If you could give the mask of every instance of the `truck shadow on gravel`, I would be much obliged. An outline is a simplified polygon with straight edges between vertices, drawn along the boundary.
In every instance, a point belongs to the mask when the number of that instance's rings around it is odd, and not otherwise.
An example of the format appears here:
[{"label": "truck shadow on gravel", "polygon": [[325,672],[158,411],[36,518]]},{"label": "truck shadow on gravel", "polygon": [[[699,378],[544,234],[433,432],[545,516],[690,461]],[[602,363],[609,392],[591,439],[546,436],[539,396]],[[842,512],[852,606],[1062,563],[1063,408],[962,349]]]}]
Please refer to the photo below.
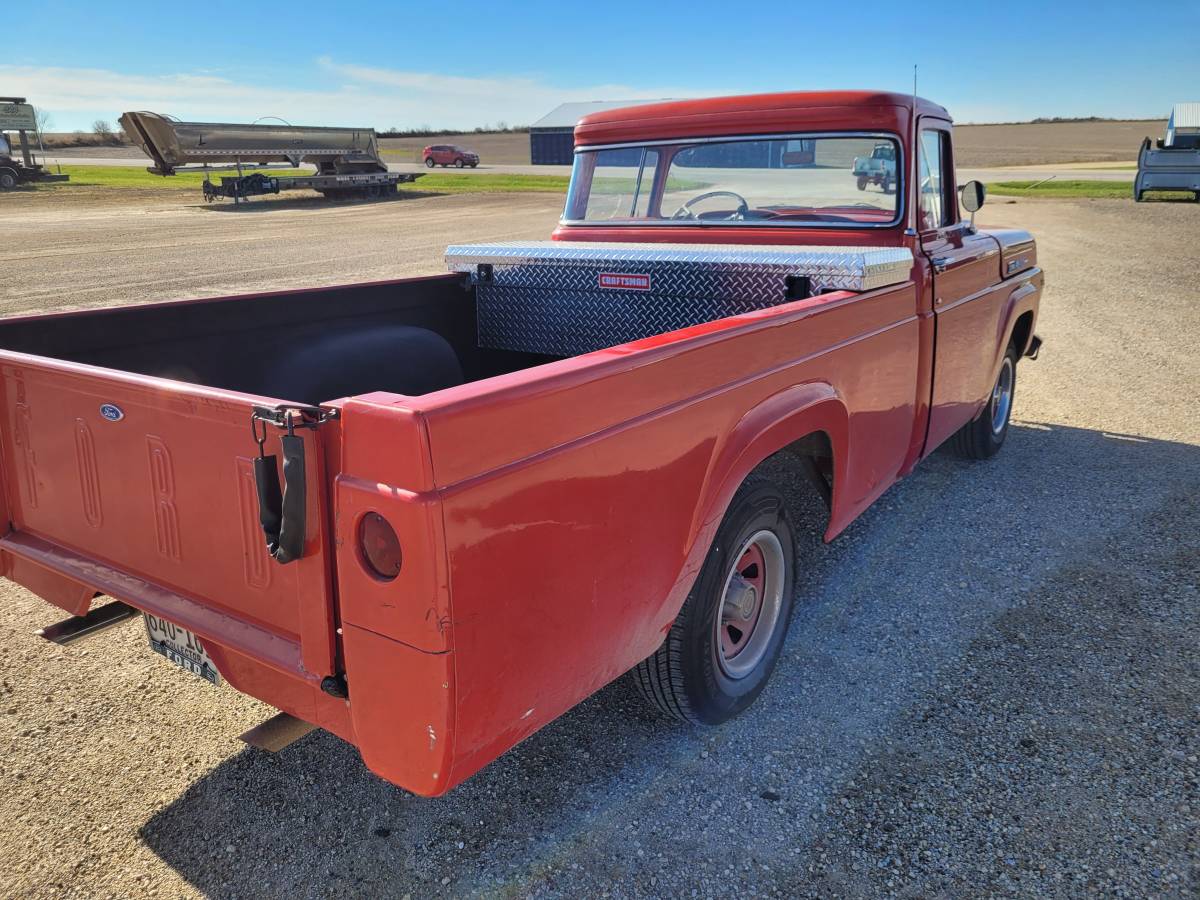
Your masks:
[{"label": "truck shadow on gravel", "polygon": [[[802,530],[800,598],[785,651],[771,685],[751,713],[718,729],[696,730],[659,719],[621,679],[542,730],[448,795],[436,800],[417,799],[371,775],[350,745],[316,731],[276,756],[245,749],[213,770],[142,827],[145,844],[201,892],[216,897],[504,893],[593,894],[616,886],[619,896],[722,892],[721,883],[790,893],[890,893],[891,863],[879,863],[881,875],[858,869],[871,848],[839,849],[835,835],[854,827],[866,834],[885,823],[871,819],[838,824],[868,782],[877,808],[911,808],[914,779],[906,775],[868,781],[872,767],[920,739],[939,747],[961,740],[961,722],[927,710],[953,707],[962,684],[980,679],[978,648],[996,642],[1012,612],[1058,608],[1078,566],[1112,552],[1122,534],[1138,542],[1180,491],[1200,494],[1200,447],[1062,426],[1016,422],[1001,455],[987,463],[968,463],[937,452],[828,547],[819,542],[820,509],[800,484],[795,499],[812,527]],[[954,845],[994,826],[977,810],[950,828],[921,831],[921,814],[893,854],[930,848],[938,865],[954,867],[963,857]],[[984,667],[999,705],[1038,706],[1024,694],[1035,683],[1011,660]],[[970,807],[975,766],[990,764],[982,750],[962,795],[950,804]],[[936,891],[956,882],[925,879],[923,888]],[[1059,738],[1087,743],[1086,728]],[[820,882],[806,881],[815,861]]]}]

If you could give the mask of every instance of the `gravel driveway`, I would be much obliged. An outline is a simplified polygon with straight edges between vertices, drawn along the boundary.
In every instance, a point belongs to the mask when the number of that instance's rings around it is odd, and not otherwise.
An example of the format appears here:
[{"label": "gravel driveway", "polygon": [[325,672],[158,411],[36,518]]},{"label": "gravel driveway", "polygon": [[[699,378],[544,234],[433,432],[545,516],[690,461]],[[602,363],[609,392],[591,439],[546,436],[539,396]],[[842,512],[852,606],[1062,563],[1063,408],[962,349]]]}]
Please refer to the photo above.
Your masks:
[{"label": "gravel driveway", "polygon": [[[1040,361],[1020,364],[1014,427],[999,458],[974,464],[936,453],[828,547],[810,530],[803,540],[800,604],[776,677],[751,714],[707,732],[662,721],[619,681],[552,724],[441,800],[416,799],[368,774],[351,746],[315,732],[274,757],[244,748],[235,737],[272,711],[227,689],[213,689],[149,653],[140,624],[132,623],[70,648],[55,648],[30,633],[56,615],[33,596],[6,583],[0,589],[0,890],[3,896],[662,896],[1195,896],[1200,889],[1200,508],[1200,315],[1196,295],[1200,210],[1190,203],[992,201],[980,220],[1031,227],[1038,236],[1048,284],[1039,331],[1047,341]],[[196,249],[180,241],[106,267],[89,263],[85,223],[70,233],[81,257],[7,266],[6,303],[60,289],[84,303],[140,294],[173,257],[180,290],[211,294]],[[401,204],[331,219],[339,234],[350,223],[379,239],[371,253],[406,247],[397,268],[434,270],[453,216],[419,239]],[[552,220],[551,202],[513,199],[508,233],[528,235]],[[501,224],[492,205],[473,234],[467,201],[460,197],[411,202],[455,207],[462,239],[483,238]],[[283,229],[275,259],[312,259],[319,237]],[[376,258],[325,254],[323,278],[349,280]],[[12,235],[32,252],[53,245],[59,226]],[[207,227],[195,230],[211,248],[222,239]]]}]

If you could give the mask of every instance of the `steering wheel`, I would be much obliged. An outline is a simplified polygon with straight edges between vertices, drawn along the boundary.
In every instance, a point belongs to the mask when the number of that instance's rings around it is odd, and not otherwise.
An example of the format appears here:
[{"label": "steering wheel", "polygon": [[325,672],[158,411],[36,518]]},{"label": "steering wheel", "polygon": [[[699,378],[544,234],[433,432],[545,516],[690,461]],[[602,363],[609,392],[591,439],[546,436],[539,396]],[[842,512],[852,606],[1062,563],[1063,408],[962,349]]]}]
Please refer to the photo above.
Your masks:
[{"label": "steering wheel", "polygon": [[718,196],[729,196],[735,198],[738,202],[738,209],[727,218],[731,220],[744,218],[748,210],[748,203],[745,198],[735,192],[728,190],[714,190],[695,196],[684,203],[672,214],[671,219],[682,219],[699,218],[696,214],[692,212],[691,207],[695,204],[704,200]]}]

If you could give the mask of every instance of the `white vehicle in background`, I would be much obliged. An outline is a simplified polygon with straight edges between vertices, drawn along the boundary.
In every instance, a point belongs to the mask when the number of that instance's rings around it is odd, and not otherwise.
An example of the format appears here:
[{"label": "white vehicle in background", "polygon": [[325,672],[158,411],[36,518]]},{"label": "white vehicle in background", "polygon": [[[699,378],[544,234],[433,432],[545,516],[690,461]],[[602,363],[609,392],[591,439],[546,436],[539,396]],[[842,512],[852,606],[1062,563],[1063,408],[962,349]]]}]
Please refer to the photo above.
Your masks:
[{"label": "white vehicle in background", "polygon": [[1165,137],[1152,144],[1151,138],[1145,137],[1139,152],[1138,170],[1133,187],[1134,200],[1142,203],[1148,191],[1191,191],[1196,201],[1200,203],[1200,102],[1176,103],[1169,119]]},{"label": "white vehicle in background", "polygon": [[870,157],[854,157],[852,171],[855,176],[858,190],[865,191],[869,183],[879,186],[884,193],[889,193],[896,181],[896,160],[895,145],[890,141],[880,141],[873,147]]}]

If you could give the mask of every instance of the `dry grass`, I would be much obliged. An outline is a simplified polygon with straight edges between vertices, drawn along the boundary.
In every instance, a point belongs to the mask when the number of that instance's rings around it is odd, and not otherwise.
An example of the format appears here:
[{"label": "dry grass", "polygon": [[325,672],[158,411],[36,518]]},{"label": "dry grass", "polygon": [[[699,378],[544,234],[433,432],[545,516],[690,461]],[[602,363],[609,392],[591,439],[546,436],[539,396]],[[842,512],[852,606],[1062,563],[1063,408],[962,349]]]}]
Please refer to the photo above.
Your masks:
[{"label": "dry grass", "polygon": [[955,131],[955,155],[958,166],[975,168],[1077,162],[1127,161],[1136,159],[1142,138],[1162,136],[1166,121],[1146,121],[956,126]]},{"label": "dry grass", "polygon": [[421,154],[424,147],[437,144],[454,144],[477,152],[484,164],[505,164],[509,165],[530,164],[529,134],[517,133],[448,135],[437,137],[412,137],[394,138],[380,137],[379,145],[386,159],[391,162],[421,162]]}]

